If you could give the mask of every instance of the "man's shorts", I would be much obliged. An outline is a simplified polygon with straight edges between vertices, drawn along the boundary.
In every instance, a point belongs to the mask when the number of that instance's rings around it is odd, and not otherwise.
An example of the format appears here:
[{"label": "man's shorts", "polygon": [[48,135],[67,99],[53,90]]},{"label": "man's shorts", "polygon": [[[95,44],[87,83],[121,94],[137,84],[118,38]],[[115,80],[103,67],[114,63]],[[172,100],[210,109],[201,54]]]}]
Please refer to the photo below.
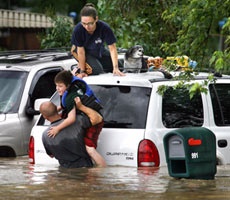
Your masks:
[{"label": "man's shorts", "polygon": [[93,147],[96,149],[97,147],[97,143],[99,135],[103,127],[104,123],[105,122],[101,122],[101,123],[95,125],[91,127],[86,130],[86,134],[84,138],[85,144],[86,146]]}]

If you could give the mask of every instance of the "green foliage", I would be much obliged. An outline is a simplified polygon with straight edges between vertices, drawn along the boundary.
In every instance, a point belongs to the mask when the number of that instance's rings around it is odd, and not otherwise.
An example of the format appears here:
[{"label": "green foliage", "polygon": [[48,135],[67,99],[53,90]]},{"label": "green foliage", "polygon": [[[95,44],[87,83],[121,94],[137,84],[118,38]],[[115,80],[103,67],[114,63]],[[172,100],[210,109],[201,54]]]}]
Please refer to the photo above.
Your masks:
[{"label": "green foliage", "polygon": [[42,36],[41,45],[42,48],[64,48],[69,47],[69,50],[71,46],[71,42],[70,41],[73,28],[73,24],[71,20],[69,18],[65,17],[58,16],[53,18],[52,17],[53,24],[54,22],[54,27],[49,29],[47,34]]},{"label": "green foliage", "polygon": [[[225,17],[230,16],[230,0],[193,0],[189,1],[185,0],[169,0],[165,1],[159,0],[125,0],[127,1],[119,0],[115,1],[111,0],[99,0],[98,3],[99,17],[110,24],[114,31],[118,39],[118,47],[128,48],[133,45],[138,44],[142,44],[147,55],[166,57],[167,56],[177,56],[186,55],[198,62],[198,66],[200,70],[205,70],[210,68],[209,64],[209,60],[214,52],[217,50],[218,43],[218,35],[221,31],[218,27],[218,22]],[[230,42],[229,31],[226,35],[226,41]],[[213,44],[215,37],[217,42],[217,44]]]},{"label": "green foliage", "polygon": [[136,44],[140,44],[145,48],[145,53],[149,55],[162,56],[166,56],[160,47],[163,42],[171,42],[175,37],[177,31],[175,27],[171,25],[167,26],[167,23],[163,20],[161,16],[165,8],[170,7],[171,3],[167,3],[164,1],[138,0],[130,0],[126,1],[120,0],[115,1],[111,0],[99,0],[98,2],[99,18],[109,23],[113,29],[117,37],[118,41],[117,43],[119,47],[128,48]]},{"label": "green foliage", "polygon": [[225,42],[226,46],[226,49],[223,51],[215,51],[212,56],[210,60],[210,64],[217,72],[224,73],[230,73],[230,19],[229,17],[224,26],[223,25],[222,33],[226,38]]},{"label": "green foliage", "polygon": [[[180,78],[184,77],[185,79],[181,80],[174,86],[173,87],[174,90],[181,89],[183,88],[189,91],[190,99],[191,99],[196,95],[202,93],[207,93],[208,89],[207,90],[207,86],[209,83],[214,81],[214,79],[212,79],[204,80],[201,84],[196,82],[195,83],[189,82],[192,80],[190,79],[192,77],[190,73],[189,77],[190,75],[190,78],[187,77],[187,79],[186,79],[185,75],[186,77],[186,74],[180,74],[179,76]],[[164,85],[160,85],[158,88],[157,93],[161,95],[165,95],[164,94],[169,87],[169,86]]]},{"label": "green foliage", "polygon": [[200,93],[204,92],[202,93],[207,93],[207,91],[208,91],[206,87],[203,87],[203,85],[199,83],[195,82],[197,83],[192,84],[189,90],[190,98],[192,99],[196,94]]},{"label": "green foliage", "polygon": [[[179,56],[186,55],[193,60],[197,61],[198,65],[195,71],[212,70],[210,69],[225,73],[230,73],[230,24],[229,19],[221,31],[217,23],[222,19],[230,16],[230,0],[169,0],[165,1],[161,0],[119,0],[115,1],[111,0],[98,0],[99,18],[107,22],[113,29],[118,39],[117,43],[119,47],[128,48],[136,44],[140,44],[144,47],[146,55],[166,57],[167,56]],[[211,75],[203,84],[193,84],[189,82],[194,78],[191,72],[187,71],[181,73],[178,78],[179,82],[175,87],[186,87],[190,92],[191,99],[197,92],[206,92],[208,83],[216,81]],[[219,38],[224,35],[225,41],[225,50],[217,51]],[[175,70],[175,63],[165,61],[164,64],[168,67],[168,71]],[[166,86],[161,86],[157,89],[159,94],[163,94],[167,88]]]},{"label": "green foliage", "polygon": [[[208,90],[207,88],[210,83],[215,83],[215,79],[213,74],[210,74],[207,79],[202,82],[203,83],[191,82],[194,80],[194,76],[199,74],[196,72],[188,70],[189,71],[183,71],[179,72],[178,76],[173,77],[174,80],[178,80],[179,82],[175,85],[173,87],[174,90],[183,88],[189,91],[189,94],[191,99],[196,95],[201,93],[205,93],[206,94]],[[160,85],[158,88],[157,93],[161,95],[165,95],[164,94],[169,87],[170,86]]]},{"label": "green foliage", "polygon": [[177,39],[173,43],[169,44],[162,44],[163,49],[167,51],[170,49],[171,54],[179,55],[183,54],[187,55],[191,58],[198,61],[200,69],[208,68],[208,61],[214,50],[209,48],[210,44],[210,40],[212,39],[212,35],[217,33],[218,29],[218,21],[225,16],[229,16],[229,4],[227,4],[228,0],[223,1],[217,0],[192,0],[181,8],[179,8],[172,12],[171,15],[166,15],[166,19],[171,23],[173,23],[174,18],[169,18],[174,12],[177,13],[180,9],[181,14],[185,16],[182,22],[182,27],[180,31],[178,31]]},{"label": "green foliage", "polygon": [[210,65],[214,67],[212,68],[215,68],[215,71],[222,73],[226,73],[229,74],[230,70],[230,53],[226,51],[222,52],[223,51],[215,51],[212,56],[210,60]]}]

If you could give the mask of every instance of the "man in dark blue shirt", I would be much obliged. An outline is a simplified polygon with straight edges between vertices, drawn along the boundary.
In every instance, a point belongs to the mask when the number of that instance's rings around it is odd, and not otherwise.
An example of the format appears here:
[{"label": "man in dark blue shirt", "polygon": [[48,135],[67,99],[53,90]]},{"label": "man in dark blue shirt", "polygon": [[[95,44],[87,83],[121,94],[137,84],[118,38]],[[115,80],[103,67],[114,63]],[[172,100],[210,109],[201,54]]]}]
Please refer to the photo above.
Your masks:
[{"label": "man in dark blue shirt", "polygon": [[[122,76],[125,74],[120,71],[119,67],[123,67],[121,65],[119,66],[117,50],[116,45],[116,39],[114,34],[112,30],[108,24],[98,19],[98,15],[96,10],[93,4],[89,3],[83,7],[80,13],[81,18],[81,22],[78,23],[74,29],[72,36],[72,46],[71,51],[74,56],[78,61],[79,66],[81,75],[79,77],[83,78],[83,77],[88,75],[86,69],[86,62],[92,69],[92,74],[95,75],[106,72],[113,72],[114,75],[118,75]],[[109,51],[104,46],[105,42],[108,45]]]}]

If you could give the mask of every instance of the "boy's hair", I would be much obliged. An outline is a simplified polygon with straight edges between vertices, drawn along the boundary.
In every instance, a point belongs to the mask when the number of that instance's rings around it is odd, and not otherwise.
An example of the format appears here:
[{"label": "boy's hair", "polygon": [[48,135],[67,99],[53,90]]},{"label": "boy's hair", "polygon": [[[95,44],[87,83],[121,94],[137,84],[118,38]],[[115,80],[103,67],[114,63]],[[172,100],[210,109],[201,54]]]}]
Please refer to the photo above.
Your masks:
[{"label": "boy's hair", "polygon": [[71,72],[66,70],[64,70],[60,72],[55,76],[54,81],[56,83],[62,83],[66,85],[64,86],[69,86],[72,82],[73,76]]},{"label": "boy's hair", "polygon": [[96,18],[98,15],[97,11],[94,5],[95,4],[89,3],[87,3],[82,9],[80,12],[80,17],[84,16],[87,17],[93,17],[96,21]]}]

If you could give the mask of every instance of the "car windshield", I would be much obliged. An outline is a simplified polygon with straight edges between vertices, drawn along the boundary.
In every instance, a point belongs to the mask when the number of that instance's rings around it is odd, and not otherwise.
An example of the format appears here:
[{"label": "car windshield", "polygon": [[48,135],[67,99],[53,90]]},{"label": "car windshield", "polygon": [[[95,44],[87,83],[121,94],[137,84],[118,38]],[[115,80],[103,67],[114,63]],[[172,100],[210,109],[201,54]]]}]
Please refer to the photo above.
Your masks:
[{"label": "car windshield", "polygon": [[20,103],[21,95],[22,95],[28,73],[27,72],[13,71],[0,71],[0,87],[1,85],[0,94],[0,113],[16,113],[18,110]]}]

